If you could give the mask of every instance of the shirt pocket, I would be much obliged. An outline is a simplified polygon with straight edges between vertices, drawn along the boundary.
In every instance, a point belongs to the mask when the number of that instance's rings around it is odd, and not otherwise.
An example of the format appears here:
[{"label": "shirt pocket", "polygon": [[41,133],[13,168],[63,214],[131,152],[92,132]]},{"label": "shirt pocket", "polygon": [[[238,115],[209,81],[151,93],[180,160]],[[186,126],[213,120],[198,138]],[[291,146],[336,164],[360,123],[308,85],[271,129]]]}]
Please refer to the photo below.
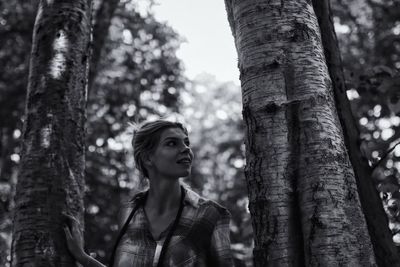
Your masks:
[{"label": "shirt pocket", "polygon": [[169,243],[169,247],[171,248],[182,242],[185,237],[181,235],[173,235],[170,240]]},{"label": "shirt pocket", "polygon": [[182,262],[178,263],[175,265],[173,266],[180,267],[200,267],[204,265],[199,265],[197,259],[199,258],[195,255],[194,255],[190,257],[189,258]]},{"label": "shirt pocket", "polygon": [[184,236],[175,236],[171,238],[166,257],[166,263],[168,263],[168,266],[183,266],[188,267],[195,266],[197,267],[198,256],[194,249],[188,243]]},{"label": "shirt pocket", "polygon": [[139,256],[146,256],[146,252],[144,246],[139,246],[141,245],[136,244],[136,242],[131,242],[127,241],[129,242],[124,242],[118,246],[117,251],[121,251],[122,252]]},{"label": "shirt pocket", "polygon": [[119,249],[120,250],[117,250],[114,262],[114,267],[132,267],[133,265],[133,259],[132,254],[123,250]]},{"label": "shirt pocket", "polygon": [[136,253],[134,249],[132,249],[132,246],[127,246],[126,244],[122,244],[124,245],[119,246],[116,253],[114,267],[142,267],[148,266],[147,262],[148,260],[145,254],[143,253]]}]

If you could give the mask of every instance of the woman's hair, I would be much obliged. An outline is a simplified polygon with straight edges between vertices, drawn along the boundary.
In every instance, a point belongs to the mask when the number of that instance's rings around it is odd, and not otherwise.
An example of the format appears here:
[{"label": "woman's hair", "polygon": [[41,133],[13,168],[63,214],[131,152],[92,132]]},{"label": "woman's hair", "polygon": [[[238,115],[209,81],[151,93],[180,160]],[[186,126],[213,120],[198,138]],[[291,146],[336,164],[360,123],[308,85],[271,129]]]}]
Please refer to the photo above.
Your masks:
[{"label": "woman's hair", "polygon": [[177,128],[182,129],[185,134],[188,135],[188,131],[181,123],[177,122],[173,122],[161,119],[153,121],[146,121],[137,126],[136,127],[132,140],[133,153],[134,153],[135,166],[144,177],[148,177],[148,173],[144,165],[144,158],[154,152],[155,149],[159,143],[163,130],[170,128]]}]

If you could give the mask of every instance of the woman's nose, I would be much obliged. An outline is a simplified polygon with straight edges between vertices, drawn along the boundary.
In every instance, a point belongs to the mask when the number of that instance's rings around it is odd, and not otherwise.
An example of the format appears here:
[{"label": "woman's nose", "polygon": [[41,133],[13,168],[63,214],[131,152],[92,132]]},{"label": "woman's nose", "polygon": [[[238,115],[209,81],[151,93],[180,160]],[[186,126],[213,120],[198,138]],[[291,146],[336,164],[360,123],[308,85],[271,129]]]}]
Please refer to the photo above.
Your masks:
[{"label": "woman's nose", "polygon": [[190,151],[190,149],[191,149],[189,145],[185,144],[183,144],[181,151],[183,152]]}]

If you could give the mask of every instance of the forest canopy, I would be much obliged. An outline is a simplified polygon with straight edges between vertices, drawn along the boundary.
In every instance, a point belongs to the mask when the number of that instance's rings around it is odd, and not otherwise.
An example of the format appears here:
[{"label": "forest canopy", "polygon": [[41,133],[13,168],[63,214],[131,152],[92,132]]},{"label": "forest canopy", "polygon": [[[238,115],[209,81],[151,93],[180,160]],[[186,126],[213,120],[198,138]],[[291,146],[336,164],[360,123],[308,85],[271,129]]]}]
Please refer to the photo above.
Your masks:
[{"label": "forest canopy", "polygon": [[[183,39],[170,26],[157,20],[150,6],[146,12],[138,12],[134,0],[120,1],[113,15],[96,67],[96,72],[90,84],[87,108],[86,139],[85,237],[87,250],[97,254],[97,258],[104,262],[108,257],[117,229],[115,215],[119,205],[143,187],[134,168],[130,141],[133,133],[128,123],[165,116],[188,123],[195,159],[191,179],[185,180],[194,190],[226,206],[232,213],[231,233],[234,256],[239,267],[251,264],[253,240],[243,168],[245,164],[243,137],[242,107],[240,89],[232,82],[223,82],[210,74],[202,74],[192,81],[184,76],[184,66],[176,54]],[[400,140],[400,5],[398,1],[364,0],[350,1],[335,0],[331,2],[333,10],[335,27],[341,52],[348,90],[347,94],[360,130],[360,152],[374,168],[373,179],[389,219],[394,242],[400,246],[400,146],[396,146]],[[10,259],[12,215],[21,149],[22,130],[32,36],[38,1],[2,1],[0,16],[0,60],[2,67],[0,80],[0,266],[6,266]],[[98,10],[102,2],[95,0],[93,14]],[[93,23],[98,23],[103,18],[94,16]]]}]

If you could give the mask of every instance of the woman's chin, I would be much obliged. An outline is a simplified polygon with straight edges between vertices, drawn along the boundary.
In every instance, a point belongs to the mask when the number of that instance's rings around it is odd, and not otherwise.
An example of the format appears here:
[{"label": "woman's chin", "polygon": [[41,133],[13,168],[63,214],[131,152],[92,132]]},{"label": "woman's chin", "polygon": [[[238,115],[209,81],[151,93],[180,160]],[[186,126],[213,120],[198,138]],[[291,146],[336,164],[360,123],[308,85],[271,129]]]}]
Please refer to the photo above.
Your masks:
[{"label": "woman's chin", "polygon": [[183,172],[182,173],[180,176],[180,178],[188,178],[186,177],[190,176],[191,172],[191,170],[187,170],[189,171]]},{"label": "woman's chin", "polygon": [[184,178],[188,178],[186,177],[190,176],[191,172],[189,171],[185,173],[180,177]]}]

